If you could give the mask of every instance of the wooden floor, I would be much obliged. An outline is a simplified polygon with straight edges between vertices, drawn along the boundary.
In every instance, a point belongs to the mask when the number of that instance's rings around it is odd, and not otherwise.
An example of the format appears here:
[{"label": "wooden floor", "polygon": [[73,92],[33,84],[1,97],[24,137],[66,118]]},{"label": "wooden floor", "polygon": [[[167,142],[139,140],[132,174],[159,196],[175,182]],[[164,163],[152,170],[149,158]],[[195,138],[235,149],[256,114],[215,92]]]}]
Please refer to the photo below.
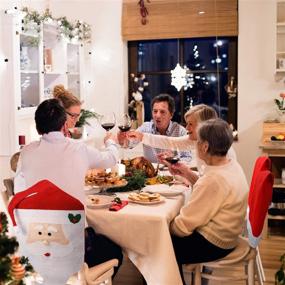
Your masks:
[{"label": "wooden floor", "polygon": [[[279,259],[281,255],[285,253],[285,236],[271,236],[270,238],[262,240],[259,247],[261,257],[265,273],[266,279],[265,285],[274,285],[274,275],[280,265]],[[113,281],[113,285],[143,285],[143,280],[141,275],[133,264],[125,257],[123,264],[120,269],[118,273],[115,277]],[[231,272],[225,272],[225,274],[233,274],[238,275],[241,269],[231,269]],[[215,281],[216,282],[210,282],[209,285],[221,285],[219,284],[227,285],[231,284],[227,284]],[[155,284],[158,285],[178,285],[176,284]],[[234,283],[237,284],[246,284],[244,283]]]}]

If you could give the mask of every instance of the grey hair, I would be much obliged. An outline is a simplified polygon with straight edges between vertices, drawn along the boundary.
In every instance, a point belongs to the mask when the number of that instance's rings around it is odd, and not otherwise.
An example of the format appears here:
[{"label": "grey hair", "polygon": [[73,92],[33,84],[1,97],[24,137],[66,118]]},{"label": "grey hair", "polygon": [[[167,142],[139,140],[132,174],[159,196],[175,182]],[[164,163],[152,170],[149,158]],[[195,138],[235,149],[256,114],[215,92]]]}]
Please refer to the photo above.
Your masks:
[{"label": "grey hair", "polygon": [[184,117],[185,121],[187,121],[187,117],[191,115],[194,115],[197,121],[197,122],[201,122],[211,119],[219,118],[215,110],[211,107],[207,105],[203,104],[199,104],[194,106],[185,113]]},{"label": "grey hair", "polygon": [[198,141],[203,142],[208,142],[208,149],[207,153],[211,155],[220,156],[225,156],[227,153],[233,142],[233,137],[231,128],[227,122],[219,118],[215,119],[211,119],[201,123],[198,127]]}]

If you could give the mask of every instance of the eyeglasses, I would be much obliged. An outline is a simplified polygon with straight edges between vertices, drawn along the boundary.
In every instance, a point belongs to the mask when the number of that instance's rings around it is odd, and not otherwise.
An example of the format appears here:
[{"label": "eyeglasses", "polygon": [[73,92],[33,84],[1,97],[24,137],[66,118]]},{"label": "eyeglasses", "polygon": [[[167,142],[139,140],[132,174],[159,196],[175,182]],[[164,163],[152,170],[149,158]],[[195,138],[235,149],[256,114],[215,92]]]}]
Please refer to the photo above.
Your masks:
[{"label": "eyeglasses", "polygon": [[80,117],[80,114],[76,113],[72,113],[67,111],[65,111],[67,115],[68,114],[70,116],[74,119],[76,119]]}]

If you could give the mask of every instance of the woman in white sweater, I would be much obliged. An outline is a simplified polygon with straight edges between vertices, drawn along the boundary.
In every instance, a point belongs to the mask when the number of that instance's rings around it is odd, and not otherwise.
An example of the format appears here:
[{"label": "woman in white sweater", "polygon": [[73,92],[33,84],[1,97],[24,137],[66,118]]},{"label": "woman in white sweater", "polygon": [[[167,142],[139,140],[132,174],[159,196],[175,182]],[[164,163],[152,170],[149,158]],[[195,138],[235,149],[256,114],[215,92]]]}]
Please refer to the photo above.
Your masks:
[{"label": "woman in white sweater", "polygon": [[[213,119],[204,122],[198,127],[197,152],[199,158],[205,161],[206,165],[203,176],[194,184],[192,193],[190,199],[186,205],[182,207],[179,214],[172,222],[170,227],[173,234],[172,239],[175,252],[178,264],[182,273],[182,264],[187,264],[205,262],[215,260],[224,257],[232,251],[237,243],[238,237],[241,232],[247,206],[247,201],[248,185],[243,170],[236,160],[231,159],[227,157],[227,153],[233,141],[232,132],[227,123],[220,119]],[[171,173],[189,179],[190,172],[189,167],[182,163],[177,163],[172,165],[168,164]]]}]

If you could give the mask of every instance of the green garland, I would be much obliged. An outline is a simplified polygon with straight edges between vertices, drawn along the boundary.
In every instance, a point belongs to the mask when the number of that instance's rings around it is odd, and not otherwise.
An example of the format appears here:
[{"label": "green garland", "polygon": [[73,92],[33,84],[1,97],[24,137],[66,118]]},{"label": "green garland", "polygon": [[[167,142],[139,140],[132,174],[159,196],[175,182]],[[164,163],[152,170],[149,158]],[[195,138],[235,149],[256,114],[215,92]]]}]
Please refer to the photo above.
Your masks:
[{"label": "green garland", "polygon": [[39,34],[41,30],[41,24],[44,23],[52,22],[56,23],[59,35],[58,37],[64,36],[70,40],[76,40],[82,42],[91,42],[91,29],[90,25],[84,22],[78,20],[72,23],[65,17],[54,18],[51,13],[49,9],[46,9],[44,13],[41,16],[37,11],[29,10],[26,6],[22,10],[25,15],[23,19],[23,23],[24,31],[28,31],[32,27]]}]

